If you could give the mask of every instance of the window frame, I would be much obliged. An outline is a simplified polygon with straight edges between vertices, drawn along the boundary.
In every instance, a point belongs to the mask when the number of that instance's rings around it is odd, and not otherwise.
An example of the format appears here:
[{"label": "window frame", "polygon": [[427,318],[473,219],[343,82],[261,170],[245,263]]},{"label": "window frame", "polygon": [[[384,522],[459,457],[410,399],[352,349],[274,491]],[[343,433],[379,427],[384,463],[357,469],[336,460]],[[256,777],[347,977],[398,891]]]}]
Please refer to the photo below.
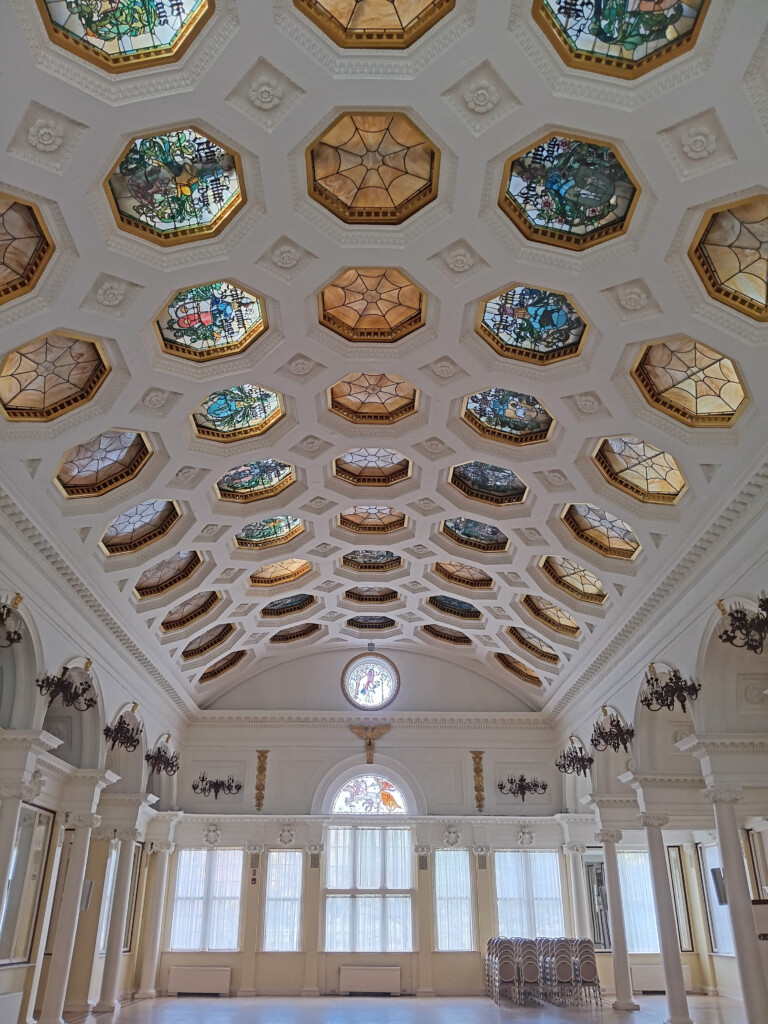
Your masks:
[{"label": "window frame", "polygon": [[[13,935],[10,944],[11,954],[23,935],[22,953],[0,959],[0,969],[32,963],[32,952],[38,930],[44,887],[52,882],[48,877],[54,830],[54,812],[32,803],[21,802],[20,815],[26,810],[34,814],[31,839],[18,901],[14,909]],[[32,865],[35,854],[34,843],[35,832],[44,823],[45,831],[35,874]],[[22,907],[27,901],[27,888],[32,887],[29,911],[25,924],[20,920]],[[14,851],[12,855],[11,870],[8,881],[9,895],[15,876],[17,857]],[[9,901],[6,900],[4,919],[0,923],[5,928],[5,919],[9,919]],[[17,851],[17,839],[15,835],[13,850]]]},{"label": "window frame", "polygon": [[[566,904],[567,894],[564,886],[564,882],[562,858],[559,850],[555,848],[527,849],[522,850],[518,849],[501,848],[493,850],[493,884],[494,922],[497,936],[502,934],[500,927],[498,878],[499,880],[498,861],[499,854],[509,853],[523,855],[527,878],[531,881],[530,892],[524,894],[523,899],[530,901],[535,923],[535,897],[533,891],[531,871],[529,865],[530,854],[553,853],[556,858],[559,887],[559,904],[561,912],[562,929],[560,934],[564,934],[565,926],[565,915],[563,909]],[[534,927],[534,931],[538,932],[538,927]]]},{"label": "window frame", "polygon": [[104,880],[102,888],[102,896],[97,936],[97,950],[100,957],[105,957],[109,928],[109,922],[112,910],[119,852],[119,841],[113,838],[109,843],[107,858],[105,863]]},{"label": "window frame", "polygon": [[[478,948],[475,882],[472,857],[468,848],[458,847],[439,848],[434,851],[433,866],[433,883],[432,887],[434,952],[444,953],[459,952],[476,952]],[[449,898],[439,896],[437,885],[437,861],[439,854],[448,854],[461,853],[465,854],[467,862],[468,891],[466,897],[460,897],[468,903],[469,937],[469,944],[464,947],[441,947],[439,935],[439,924],[438,905],[440,900]]]},{"label": "window frame", "polygon": [[707,844],[696,842],[697,862],[705,912],[710,951],[713,955],[735,957],[735,950],[730,952],[724,952],[720,950],[717,935],[714,917],[712,901],[713,892],[710,871],[706,857],[706,850],[710,848],[718,849],[717,843]]},{"label": "window frame", "polygon": [[[678,935],[680,951],[684,953],[689,952],[695,952],[693,932],[690,915],[689,903],[682,846],[673,844],[666,847],[670,882],[672,892]],[[673,864],[676,859],[679,877]],[[687,944],[684,940],[684,934],[687,935]]]},{"label": "window frame", "polygon": [[[163,951],[173,953],[238,953],[243,951],[242,939],[243,927],[245,875],[245,853],[242,846],[229,846],[220,848],[186,847],[178,850],[174,857],[174,866],[173,887],[170,899],[171,912],[167,916],[167,929]],[[214,864],[217,855],[231,851],[239,852],[241,858],[240,875],[240,886],[237,894],[238,910],[235,946],[226,949],[210,947],[207,943],[212,904],[215,898],[212,894],[214,872],[210,865]],[[201,926],[201,945],[195,948],[177,949],[172,945],[174,917],[176,910],[180,858],[184,853],[201,852],[205,854],[205,867],[203,885]]]},{"label": "window frame", "polygon": [[[266,860],[264,870],[263,893],[263,907],[260,934],[260,951],[270,953],[304,953],[304,899],[307,886],[305,877],[306,861],[303,850],[298,849],[272,848],[266,850],[264,855]],[[299,896],[291,900],[298,905],[298,921],[296,931],[296,943],[294,949],[274,949],[267,946],[268,909],[271,904],[278,901],[268,896],[269,870],[270,858],[275,854],[299,854]]]}]

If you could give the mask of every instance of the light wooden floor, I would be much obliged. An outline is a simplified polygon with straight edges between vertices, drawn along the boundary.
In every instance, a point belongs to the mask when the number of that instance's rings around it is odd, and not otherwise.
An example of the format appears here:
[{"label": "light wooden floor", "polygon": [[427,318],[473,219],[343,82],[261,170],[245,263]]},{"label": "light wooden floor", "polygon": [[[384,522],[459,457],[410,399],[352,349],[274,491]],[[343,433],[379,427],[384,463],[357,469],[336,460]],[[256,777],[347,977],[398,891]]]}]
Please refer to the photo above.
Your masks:
[{"label": "light wooden floor", "polygon": [[[632,1013],[613,1011],[607,1002],[602,1010],[562,1008],[546,1006],[497,1007],[487,998],[451,998],[417,999],[411,997],[385,998],[368,998],[358,997],[221,999],[213,998],[164,998],[136,1002],[124,1006],[119,1015],[119,1024],[266,1024],[535,1024],[662,1024],[666,1016],[666,1003],[662,996],[639,997],[640,1010]],[[746,1020],[740,1003],[731,1000],[692,996],[689,1003],[692,1020],[697,1024],[745,1024]],[[88,1024],[107,1024],[109,1015],[93,1015],[86,1018]]]}]

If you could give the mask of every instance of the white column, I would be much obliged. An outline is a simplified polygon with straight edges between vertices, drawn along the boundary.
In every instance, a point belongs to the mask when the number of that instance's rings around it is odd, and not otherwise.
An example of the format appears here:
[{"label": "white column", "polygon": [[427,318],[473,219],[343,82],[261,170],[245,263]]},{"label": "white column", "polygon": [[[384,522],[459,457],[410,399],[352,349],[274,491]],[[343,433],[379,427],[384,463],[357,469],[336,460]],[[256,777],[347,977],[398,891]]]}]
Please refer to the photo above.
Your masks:
[{"label": "white column", "polygon": [[42,787],[42,774],[36,768],[28,782],[20,782],[16,784],[5,784],[0,787],[0,920],[2,921],[7,897],[10,875],[22,801],[32,801],[36,799]]},{"label": "white column", "polygon": [[768,992],[759,949],[735,812],[734,804],[742,798],[741,789],[728,787],[711,787],[704,791],[705,798],[713,804],[721,855],[728,910],[732,927],[737,964],[741,983],[742,995],[748,1024],[764,1024],[768,999]]},{"label": "white column", "polygon": [[136,834],[132,829],[125,832],[117,832],[115,836],[118,840],[118,853],[112,902],[108,926],[105,956],[99,1000],[93,1012],[102,1013],[119,1011],[120,1007],[118,987],[123,950],[123,942],[129,903],[131,881],[134,853],[134,842]]},{"label": "white column", "polygon": [[62,1015],[71,965],[92,827],[98,827],[101,821],[100,816],[87,813],[66,815],[65,827],[75,827],[63,888],[41,1013],[38,1024],[63,1024]]},{"label": "white column", "polygon": [[646,830],[655,906],[666,987],[666,994],[669,1014],[664,1024],[691,1024],[683,975],[673,897],[668,871],[666,850],[661,830],[669,821],[667,816],[641,812],[637,820]]},{"label": "white column", "polygon": [[589,909],[583,860],[583,855],[586,850],[586,846],[571,842],[563,845],[563,852],[567,855],[572,899],[574,933],[576,938],[588,938],[592,937],[591,921]]},{"label": "white column", "polygon": [[640,1008],[633,998],[627,947],[626,934],[617,858],[616,845],[622,838],[622,831],[604,829],[596,834],[596,841],[603,845],[605,874],[612,948],[612,954],[616,999],[612,1004],[614,1009],[627,1010],[636,1010]]},{"label": "white column", "polygon": [[155,867],[151,891],[148,895],[145,913],[145,935],[139,992],[136,998],[153,998],[157,995],[156,988],[156,977],[159,960],[166,895],[169,861],[169,855],[175,850],[175,844],[168,842],[152,842],[149,849],[150,854],[154,855]]}]

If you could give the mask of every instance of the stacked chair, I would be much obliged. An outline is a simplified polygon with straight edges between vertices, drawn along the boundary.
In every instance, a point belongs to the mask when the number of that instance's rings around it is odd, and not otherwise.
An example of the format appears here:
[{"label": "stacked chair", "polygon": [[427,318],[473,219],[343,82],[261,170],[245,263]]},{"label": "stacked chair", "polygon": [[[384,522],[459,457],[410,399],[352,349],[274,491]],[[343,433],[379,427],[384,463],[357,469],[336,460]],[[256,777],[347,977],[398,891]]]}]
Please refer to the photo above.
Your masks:
[{"label": "stacked chair", "polygon": [[530,999],[547,1001],[562,1006],[586,1005],[591,1002],[602,1007],[602,1001],[594,947],[591,939],[495,937],[488,941],[485,962],[486,994],[498,1004],[505,998],[519,1005]]}]

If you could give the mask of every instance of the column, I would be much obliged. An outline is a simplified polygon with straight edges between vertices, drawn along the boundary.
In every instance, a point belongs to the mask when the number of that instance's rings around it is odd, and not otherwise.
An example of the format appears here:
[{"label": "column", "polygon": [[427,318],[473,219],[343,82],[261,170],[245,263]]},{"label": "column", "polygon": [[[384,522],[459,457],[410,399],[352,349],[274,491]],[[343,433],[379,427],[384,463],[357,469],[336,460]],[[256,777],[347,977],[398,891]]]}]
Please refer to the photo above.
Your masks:
[{"label": "column", "polygon": [[705,798],[713,804],[723,868],[728,910],[732,927],[738,970],[741,982],[742,994],[748,1024],[763,1024],[768,1003],[768,987],[766,983],[759,949],[734,806],[742,797],[741,789],[728,787],[711,787],[704,791]]},{"label": "column", "polygon": [[134,852],[135,830],[116,831],[115,836],[119,843],[114,887],[107,934],[107,938],[100,996],[94,1011],[98,1013],[119,1011],[120,1007],[118,988],[123,949],[123,945],[129,901]]},{"label": "column", "polygon": [[22,801],[34,801],[40,793],[43,780],[41,772],[36,768],[28,782],[0,785],[0,922],[3,919],[10,875]]},{"label": "column", "polygon": [[612,946],[612,955],[616,996],[612,1008],[623,1010],[636,1010],[640,1007],[633,999],[621,892],[616,847],[622,836],[621,830],[604,830],[595,834],[596,841],[603,845],[604,853],[604,865]]},{"label": "column", "polygon": [[434,996],[432,973],[432,953],[434,948],[433,931],[433,876],[431,862],[431,846],[426,844],[415,844],[414,851],[416,856],[418,877],[416,888],[418,931],[418,978],[416,996]]},{"label": "column", "polygon": [[[321,887],[320,862],[324,847],[322,843],[308,843],[306,848],[308,860],[305,871],[304,924],[305,975],[302,990],[302,996],[312,997],[322,995],[319,983],[320,963],[320,895]],[[325,983],[323,978],[323,988]]]},{"label": "column", "polygon": [[101,820],[99,816],[90,813],[76,814],[68,813],[65,817],[65,828],[74,827],[74,831],[62,894],[56,931],[54,937],[49,971],[38,1024],[63,1024],[62,1015],[71,965],[91,833],[91,829],[98,826]]},{"label": "column", "polygon": [[140,987],[136,998],[153,998],[157,995],[156,988],[156,978],[160,952],[169,863],[169,855],[175,850],[175,844],[168,842],[152,842],[149,846],[149,853],[153,855],[154,869],[151,890],[148,894],[144,921],[145,935],[141,968]]},{"label": "column", "polygon": [[673,896],[668,871],[666,850],[661,830],[669,821],[667,816],[641,812],[637,820],[646,830],[655,906],[666,987],[666,993],[669,1015],[664,1024],[692,1024],[689,1013],[681,960]]},{"label": "column", "polygon": [[574,932],[576,938],[588,938],[592,936],[591,924],[583,860],[583,855],[586,850],[586,846],[575,843],[568,843],[563,846],[563,851],[567,856],[572,899]]}]

